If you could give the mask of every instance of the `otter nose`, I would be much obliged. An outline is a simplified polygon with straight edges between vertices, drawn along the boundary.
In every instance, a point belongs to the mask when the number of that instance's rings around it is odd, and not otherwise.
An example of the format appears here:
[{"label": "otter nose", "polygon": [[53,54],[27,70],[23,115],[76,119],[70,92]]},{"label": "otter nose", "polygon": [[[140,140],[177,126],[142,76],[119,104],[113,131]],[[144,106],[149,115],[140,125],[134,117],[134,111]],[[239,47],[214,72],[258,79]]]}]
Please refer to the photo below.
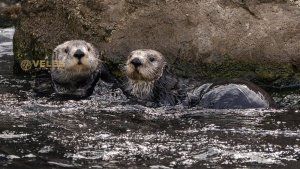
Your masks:
[{"label": "otter nose", "polygon": [[142,66],[142,62],[139,60],[141,59],[135,58],[132,60],[131,59],[131,64],[132,64],[136,67],[140,66],[141,64]]},{"label": "otter nose", "polygon": [[84,58],[85,53],[81,50],[80,49],[76,50],[76,52],[74,53],[74,57],[79,59],[80,60],[83,56]]}]

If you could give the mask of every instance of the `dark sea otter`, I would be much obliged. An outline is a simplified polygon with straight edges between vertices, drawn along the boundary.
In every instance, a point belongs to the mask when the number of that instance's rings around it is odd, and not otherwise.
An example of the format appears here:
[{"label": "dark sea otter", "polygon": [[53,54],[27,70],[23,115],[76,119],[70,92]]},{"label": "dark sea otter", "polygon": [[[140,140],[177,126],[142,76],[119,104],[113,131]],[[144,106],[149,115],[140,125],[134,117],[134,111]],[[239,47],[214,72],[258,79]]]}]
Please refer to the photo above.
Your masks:
[{"label": "dark sea otter", "polygon": [[93,45],[82,40],[71,40],[59,45],[53,50],[52,61],[52,66],[50,70],[39,71],[36,78],[34,91],[40,95],[49,95],[53,93],[59,96],[67,97],[82,98],[90,96],[93,92],[95,86],[99,78],[107,82],[114,83],[115,80],[110,74],[106,67],[99,58],[98,51]]},{"label": "dark sea otter", "polygon": [[274,100],[262,89],[251,82],[236,80],[223,81],[212,83],[203,83],[195,81],[178,78],[171,74],[168,68],[167,63],[163,55],[157,51],[148,49],[139,49],[141,50],[136,50],[130,53],[127,60],[125,68],[125,72],[128,78],[126,88],[126,92],[140,99],[156,103],[161,106],[168,105],[172,106],[178,104],[182,104],[186,106],[199,106],[204,108],[223,109],[267,108],[274,107]]},{"label": "dark sea otter", "polygon": [[272,97],[265,91],[256,85],[250,82],[238,79],[234,79],[230,80],[219,81],[214,83],[207,83],[189,92],[188,93],[186,98],[184,102],[190,106],[198,106],[206,108],[219,109],[237,109],[260,108],[275,108],[275,103]]}]

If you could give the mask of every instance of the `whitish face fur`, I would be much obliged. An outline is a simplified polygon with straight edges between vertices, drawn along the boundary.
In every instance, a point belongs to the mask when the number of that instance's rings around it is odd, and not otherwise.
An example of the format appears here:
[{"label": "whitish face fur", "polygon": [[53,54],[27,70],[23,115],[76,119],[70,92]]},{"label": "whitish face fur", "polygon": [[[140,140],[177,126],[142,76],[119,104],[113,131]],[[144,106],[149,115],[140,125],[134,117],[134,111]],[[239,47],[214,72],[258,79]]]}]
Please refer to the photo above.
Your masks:
[{"label": "whitish face fur", "polygon": [[77,76],[84,76],[88,75],[96,70],[99,63],[100,63],[97,50],[91,44],[81,40],[71,40],[73,41],[68,41],[61,44],[56,47],[53,52],[52,60],[58,61],[63,63],[65,65],[62,67],[52,67],[51,72],[51,73],[56,80],[61,81],[67,81]]},{"label": "whitish face fur", "polygon": [[146,82],[154,81],[161,77],[164,68],[166,64],[165,60],[162,54],[157,51],[148,49],[140,49],[142,50],[138,50],[132,51],[128,57],[126,64],[126,75],[127,75],[129,79],[136,81],[148,81]]},{"label": "whitish face fur", "polygon": [[131,93],[136,96],[140,98],[144,98],[148,97],[151,93],[154,86],[154,82],[159,79],[162,75],[166,64],[165,59],[162,54],[157,51],[148,49],[139,49],[141,50],[136,50],[130,53],[127,60],[125,68],[127,77],[128,77],[129,81],[129,88],[131,89]]}]

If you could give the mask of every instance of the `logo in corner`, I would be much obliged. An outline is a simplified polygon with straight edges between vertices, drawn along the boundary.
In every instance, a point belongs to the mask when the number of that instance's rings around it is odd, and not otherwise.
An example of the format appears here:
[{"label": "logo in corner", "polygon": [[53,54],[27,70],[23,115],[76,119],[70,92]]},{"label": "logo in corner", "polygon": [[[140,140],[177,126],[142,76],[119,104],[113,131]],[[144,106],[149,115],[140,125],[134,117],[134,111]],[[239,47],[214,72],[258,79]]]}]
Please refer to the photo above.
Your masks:
[{"label": "logo in corner", "polygon": [[20,64],[21,69],[25,71],[27,71],[31,69],[32,67],[32,62],[29,60],[23,60]]}]

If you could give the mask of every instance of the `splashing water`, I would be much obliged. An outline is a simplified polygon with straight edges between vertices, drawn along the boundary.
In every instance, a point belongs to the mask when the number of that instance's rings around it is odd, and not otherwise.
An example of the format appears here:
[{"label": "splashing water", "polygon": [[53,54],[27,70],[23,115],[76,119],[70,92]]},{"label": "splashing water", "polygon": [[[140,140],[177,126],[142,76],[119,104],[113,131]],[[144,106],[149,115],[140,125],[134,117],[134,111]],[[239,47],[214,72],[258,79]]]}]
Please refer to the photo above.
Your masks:
[{"label": "splashing water", "polygon": [[[57,101],[46,98],[35,98],[31,91],[32,78],[15,76],[12,73],[13,56],[12,49],[12,38],[14,31],[13,27],[8,29],[0,29],[0,103],[0,168],[111,168],[149,168],[153,169],[186,168],[298,168],[300,164],[300,111],[249,109],[251,110],[216,110],[195,108],[191,109],[186,109],[180,106],[154,108],[148,107],[129,101],[119,89],[112,90],[108,84],[99,82],[94,94],[89,98],[78,101],[71,100],[65,101]],[[299,96],[295,95],[282,99],[288,102]]]}]

